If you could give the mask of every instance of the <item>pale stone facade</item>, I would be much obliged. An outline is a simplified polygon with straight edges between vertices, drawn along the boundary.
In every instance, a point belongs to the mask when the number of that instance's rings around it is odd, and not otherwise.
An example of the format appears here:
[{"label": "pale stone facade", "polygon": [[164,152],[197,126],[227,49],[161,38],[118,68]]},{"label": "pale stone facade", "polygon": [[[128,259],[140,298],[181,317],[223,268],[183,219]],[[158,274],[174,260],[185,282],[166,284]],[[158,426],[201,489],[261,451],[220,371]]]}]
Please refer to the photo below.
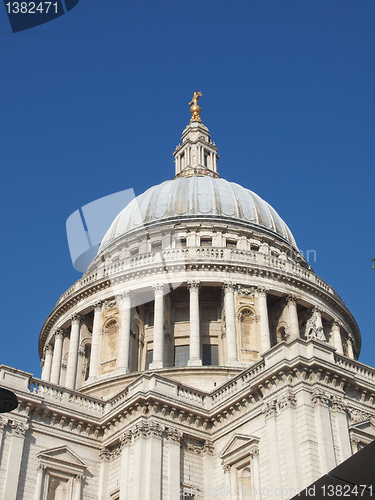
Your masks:
[{"label": "pale stone facade", "polygon": [[361,345],[360,333],[354,318],[334,290],[314,273],[298,252],[292,233],[274,210],[254,193],[219,178],[217,171],[217,147],[211,141],[207,127],[193,120],[183,132],[182,143],[176,149],[176,178],[148,190],[124,209],[114,221],[86,274],[61,297],[42,328],[38,344],[43,368],[41,379],[8,367],[0,366],[0,384],[14,391],[21,402],[17,410],[0,418],[0,498],[7,500],[117,500],[201,498],[289,498],[375,438],[374,418],[375,371],[357,361]]}]

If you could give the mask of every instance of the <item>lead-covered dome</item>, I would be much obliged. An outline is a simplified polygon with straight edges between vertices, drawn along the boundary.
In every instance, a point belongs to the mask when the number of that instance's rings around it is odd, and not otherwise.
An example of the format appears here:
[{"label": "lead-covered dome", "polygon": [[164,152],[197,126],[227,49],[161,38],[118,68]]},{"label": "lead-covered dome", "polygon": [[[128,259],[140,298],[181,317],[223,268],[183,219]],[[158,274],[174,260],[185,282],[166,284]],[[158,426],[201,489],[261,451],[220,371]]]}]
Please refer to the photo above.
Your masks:
[{"label": "lead-covered dome", "polygon": [[278,235],[295,248],[297,248],[295,240],[289,228],[275,210],[265,201],[253,192],[235,183],[229,182],[225,179],[194,175],[187,177],[181,177],[166,181],[149,189],[127,205],[115,219],[102,241],[99,252],[105,248],[114,240],[137,228],[165,220],[171,220],[179,218],[226,218],[247,224],[259,226]]}]

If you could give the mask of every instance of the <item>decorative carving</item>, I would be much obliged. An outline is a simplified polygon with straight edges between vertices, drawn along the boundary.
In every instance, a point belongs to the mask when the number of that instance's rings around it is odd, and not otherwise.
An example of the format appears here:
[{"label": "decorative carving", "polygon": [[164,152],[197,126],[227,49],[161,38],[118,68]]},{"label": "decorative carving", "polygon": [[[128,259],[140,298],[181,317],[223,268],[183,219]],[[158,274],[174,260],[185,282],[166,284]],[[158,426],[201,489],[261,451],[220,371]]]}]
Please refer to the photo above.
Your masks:
[{"label": "decorative carving", "polygon": [[53,346],[51,344],[47,344],[44,348],[43,351],[45,356],[46,356],[48,352],[48,354],[52,354],[53,352]]},{"label": "decorative carving", "polygon": [[254,296],[254,292],[255,288],[254,287],[246,288],[242,287],[244,286],[239,285],[237,288],[237,290],[238,294],[247,296],[248,297],[252,297]]},{"label": "decorative carving", "polygon": [[276,401],[270,401],[266,403],[265,403],[263,407],[262,412],[264,415],[266,420],[267,419],[276,415]]},{"label": "decorative carving", "polygon": [[15,437],[16,436],[24,438],[27,430],[28,430],[28,426],[20,422],[13,422],[12,425],[12,433]]},{"label": "decorative carving", "polygon": [[347,408],[347,406],[345,403],[344,399],[336,396],[332,400],[332,406],[335,410],[339,411],[346,412]]},{"label": "decorative carving", "polygon": [[157,283],[152,286],[153,292],[154,290],[155,295],[158,294],[164,294],[165,288],[165,284],[163,283]]},{"label": "decorative carving", "polygon": [[168,441],[177,443],[181,443],[182,437],[182,432],[174,428],[167,428],[166,431]]},{"label": "decorative carving", "polygon": [[287,392],[287,393],[280,397],[278,401],[278,405],[280,410],[282,410],[286,408],[292,408],[296,407],[297,403],[295,396],[292,392]]},{"label": "decorative carving", "polygon": [[212,441],[208,440],[205,441],[205,442],[202,450],[203,454],[208,454],[212,455],[214,452],[214,445]]},{"label": "decorative carving", "polygon": [[238,286],[237,284],[231,282],[227,282],[222,285],[222,289],[226,292],[224,293],[230,292],[234,293],[237,290]]},{"label": "decorative carving", "polygon": [[231,469],[231,466],[223,461],[222,460],[222,465],[224,473],[230,473]]},{"label": "decorative carving", "polygon": [[370,419],[372,416],[372,414],[356,408],[351,408],[347,407],[346,410],[348,414],[350,420],[355,423]]},{"label": "decorative carving", "polygon": [[324,333],[323,328],[321,325],[321,310],[315,307],[312,309],[312,313],[306,324],[305,331],[305,337],[308,339],[315,339],[327,342]]},{"label": "decorative carving", "polygon": [[109,462],[112,458],[112,454],[108,447],[102,447],[99,451],[99,456],[100,460]]},{"label": "decorative carving", "polygon": [[4,430],[4,428],[7,424],[7,419],[1,418],[0,416],[0,432],[3,432]]},{"label": "decorative carving", "polygon": [[263,287],[257,287],[256,290],[259,297],[264,296],[262,297],[266,297],[269,292],[269,290]]},{"label": "decorative carving", "polygon": [[163,431],[162,427],[157,423],[146,423],[142,422],[135,425],[133,432],[134,439],[137,439],[141,437],[146,438],[146,439],[150,437],[156,437],[161,438]]},{"label": "decorative carving", "polygon": [[198,281],[191,281],[187,283],[187,287],[188,287],[190,293],[193,290],[199,292],[200,284],[200,282]]},{"label": "decorative carving", "polygon": [[64,331],[61,329],[56,329],[53,334],[53,335],[55,338],[56,339],[63,339],[64,337]]},{"label": "decorative carving", "polygon": [[72,324],[81,324],[81,321],[82,319],[80,314],[75,313],[71,316],[71,320]]},{"label": "decorative carving", "polygon": [[331,398],[330,397],[326,392],[319,388],[315,388],[311,395],[311,400],[313,404],[320,404],[326,406],[328,406],[330,402]]},{"label": "decorative carving", "polygon": [[103,301],[100,301],[100,300],[96,302],[92,304],[91,303],[91,308],[95,310],[93,311],[98,311],[100,312],[103,305]]}]

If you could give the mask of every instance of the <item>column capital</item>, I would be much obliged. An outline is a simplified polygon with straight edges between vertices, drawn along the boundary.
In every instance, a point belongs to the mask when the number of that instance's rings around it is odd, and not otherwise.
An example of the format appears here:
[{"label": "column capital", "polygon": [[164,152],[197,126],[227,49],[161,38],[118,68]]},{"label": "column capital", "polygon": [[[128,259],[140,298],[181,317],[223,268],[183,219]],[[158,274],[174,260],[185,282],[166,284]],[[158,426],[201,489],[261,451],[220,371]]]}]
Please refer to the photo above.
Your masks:
[{"label": "column capital", "polygon": [[153,285],[152,286],[152,290],[154,291],[155,295],[164,295],[166,286],[165,285],[164,283],[157,283]]},{"label": "column capital", "polygon": [[47,344],[44,348],[43,351],[45,356],[48,352],[48,354],[52,354],[53,352],[53,346],[51,344]]},{"label": "column capital", "polygon": [[117,294],[115,298],[116,300],[117,305],[120,306],[126,303],[129,304],[134,295],[132,291],[128,290],[126,290],[119,294]]},{"label": "column capital", "polygon": [[323,312],[323,310],[317,306],[313,306],[312,311],[313,314],[316,314],[321,316]]},{"label": "column capital", "polygon": [[82,356],[86,355],[85,354],[85,347],[84,345],[80,345],[79,347],[78,354]]},{"label": "column capital", "polygon": [[62,339],[64,336],[65,335],[63,330],[61,329],[56,329],[53,334],[53,335],[55,338],[56,339]]},{"label": "column capital", "polygon": [[333,319],[335,320],[332,320],[331,324],[331,328],[334,329],[341,329],[343,326],[341,322],[337,319]]},{"label": "column capital", "polygon": [[26,433],[28,429],[28,426],[20,422],[13,422],[12,425],[12,435],[24,438]]},{"label": "column capital", "polygon": [[200,281],[190,281],[186,283],[189,290],[189,292],[196,291],[200,292],[199,291],[200,285]]},{"label": "column capital", "polygon": [[291,294],[286,297],[286,300],[288,304],[292,302],[296,304],[298,299],[297,296]]},{"label": "column capital", "polygon": [[80,314],[75,313],[75,314],[72,315],[70,319],[71,319],[72,325],[75,324],[76,324],[80,325],[82,320],[82,319]]},{"label": "column capital", "polygon": [[166,427],[167,440],[171,442],[177,443],[181,443],[181,441],[183,436],[182,432],[175,428],[170,428],[169,426],[167,429]]},{"label": "column capital", "polygon": [[92,304],[91,303],[91,308],[95,310],[93,311],[100,310],[101,310],[102,307],[104,302],[101,300],[99,300],[97,301]]},{"label": "column capital", "polygon": [[269,290],[267,288],[263,287],[257,287],[256,290],[258,297],[267,297],[268,293],[269,295]]},{"label": "column capital", "polygon": [[222,286],[222,288],[225,292],[225,293],[229,292],[234,293],[237,289],[238,285],[236,283],[228,282],[224,282]]}]

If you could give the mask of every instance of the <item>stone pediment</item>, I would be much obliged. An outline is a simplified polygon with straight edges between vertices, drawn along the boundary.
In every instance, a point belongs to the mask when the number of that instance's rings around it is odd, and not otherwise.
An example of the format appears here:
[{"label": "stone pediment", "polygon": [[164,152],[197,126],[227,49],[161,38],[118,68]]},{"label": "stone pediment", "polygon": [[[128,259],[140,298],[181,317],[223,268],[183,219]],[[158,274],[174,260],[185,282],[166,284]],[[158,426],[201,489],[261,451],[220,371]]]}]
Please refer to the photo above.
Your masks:
[{"label": "stone pediment", "polygon": [[69,473],[83,474],[87,467],[85,463],[67,446],[63,446],[43,451],[38,454],[39,462],[48,468],[54,469],[63,470]]},{"label": "stone pediment", "polygon": [[229,442],[224,449],[220,456],[223,462],[229,465],[236,462],[241,459],[248,455],[253,455],[258,453],[259,438],[253,436],[240,434],[236,434]]}]

